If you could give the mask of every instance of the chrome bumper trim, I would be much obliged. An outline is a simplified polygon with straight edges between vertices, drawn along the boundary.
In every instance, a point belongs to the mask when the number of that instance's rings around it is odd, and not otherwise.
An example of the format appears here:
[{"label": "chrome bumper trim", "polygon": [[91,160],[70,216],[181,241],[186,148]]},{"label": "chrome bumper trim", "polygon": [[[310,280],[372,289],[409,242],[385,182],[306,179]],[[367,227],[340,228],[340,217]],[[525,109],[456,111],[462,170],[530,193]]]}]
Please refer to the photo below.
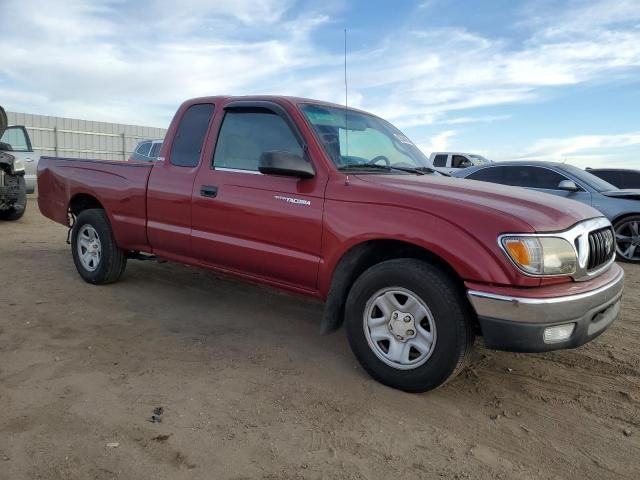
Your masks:
[{"label": "chrome bumper trim", "polygon": [[542,298],[533,298],[506,296],[474,290],[468,290],[467,295],[478,316],[495,319],[526,323],[543,323],[581,321],[585,316],[592,315],[619,301],[622,295],[624,280],[624,272],[621,268],[619,273],[611,282],[594,290],[578,294],[558,297]]}]

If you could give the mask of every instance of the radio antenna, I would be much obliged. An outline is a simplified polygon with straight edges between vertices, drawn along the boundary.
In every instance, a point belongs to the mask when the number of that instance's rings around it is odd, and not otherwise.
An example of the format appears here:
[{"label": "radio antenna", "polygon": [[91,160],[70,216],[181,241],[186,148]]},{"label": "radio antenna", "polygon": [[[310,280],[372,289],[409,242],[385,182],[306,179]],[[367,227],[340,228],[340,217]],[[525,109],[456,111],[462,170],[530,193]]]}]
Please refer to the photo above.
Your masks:
[{"label": "radio antenna", "polygon": [[344,32],[344,76],[345,98],[345,152],[347,157],[349,156],[348,151],[348,90],[347,67],[347,30],[345,27]]}]

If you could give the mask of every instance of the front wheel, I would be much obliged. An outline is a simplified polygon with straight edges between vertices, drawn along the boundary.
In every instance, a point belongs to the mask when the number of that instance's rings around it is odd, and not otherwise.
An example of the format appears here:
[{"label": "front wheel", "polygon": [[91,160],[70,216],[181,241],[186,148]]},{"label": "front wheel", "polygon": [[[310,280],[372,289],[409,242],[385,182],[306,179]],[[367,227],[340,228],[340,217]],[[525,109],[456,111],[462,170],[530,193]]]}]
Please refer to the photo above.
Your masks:
[{"label": "front wheel", "polygon": [[108,218],[104,210],[100,209],[89,209],[80,213],[74,224],[71,237],[72,254],[77,271],[84,280],[93,284],[105,284],[112,283],[118,280],[124,272],[127,261],[126,253],[116,245]]},{"label": "front wheel", "polygon": [[631,263],[640,263],[640,215],[633,215],[622,219],[614,223],[614,229],[616,236],[616,247],[617,257],[619,261]]},{"label": "front wheel", "polygon": [[355,282],[348,296],[345,314],[348,339],[355,356],[368,373],[383,384],[409,392],[423,392],[436,388],[461,371],[470,355],[475,337],[473,329],[473,316],[464,295],[448,274],[429,264],[415,259],[395,259],[380,263],[368,269]]},{"label": "front wheel", "polygon": [[13,206],[5,210],[0,210],[0,220],[9,221],[14,221],[20,219],[24,214],[26,210],[27,204],[26,186],[25,181],[23,175],[18,178],[19,191],[17,200]]}]

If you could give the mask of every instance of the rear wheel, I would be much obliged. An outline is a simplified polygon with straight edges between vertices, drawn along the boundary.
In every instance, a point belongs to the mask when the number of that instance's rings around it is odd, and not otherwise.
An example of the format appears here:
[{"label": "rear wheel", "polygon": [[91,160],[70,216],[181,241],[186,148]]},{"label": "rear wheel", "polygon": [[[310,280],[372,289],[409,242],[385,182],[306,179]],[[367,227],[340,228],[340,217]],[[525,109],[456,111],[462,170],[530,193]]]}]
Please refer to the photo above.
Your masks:
[{"label": "rear wheel", "polygon": [[621,219],[614,224],[614,228],[616,236],[616,249],[618,260],[630,263],[640,263],[640,215],[634,215]]},{"label": "rear wheel", "polygon": [[348,337],[352,350],[363,367],[372,377],[389,386],[410,392],[422,392],[436,388],[461,371],[470,355],[475,337],[472,326],[473,317],[465,298],[458,287],[448,274],[429,264],[415,259],[395,259],[378,264],[365,271],[355,282],[348,296],[346,307],[346,325]]},{"label": "rear wheel", "polygon": [[77,271],[84,280],[93,284],[105,284],[112,283],[118,280],[125,271],[127,260],[126,253],[117,247],[107,215],[102,209],[89,209],[80,213],[74,224],[71,238],[72,254]]}]

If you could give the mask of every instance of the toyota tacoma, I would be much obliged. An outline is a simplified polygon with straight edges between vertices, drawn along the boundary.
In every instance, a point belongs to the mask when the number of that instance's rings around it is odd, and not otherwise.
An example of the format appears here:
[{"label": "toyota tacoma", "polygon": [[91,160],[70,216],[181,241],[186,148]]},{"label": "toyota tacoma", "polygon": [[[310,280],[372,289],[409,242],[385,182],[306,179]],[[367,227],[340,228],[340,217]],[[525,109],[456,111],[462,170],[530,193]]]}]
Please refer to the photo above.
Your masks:
[{"label": "toyota tacoma", "polygon": [[468,361],[476,336],[482,336],[488,348],[520,352],[537,352],[578,347],[602,333],[619,315],[623,285],[623,270],[614,262],[615,246],[611,223],[597,211],[580,203],[524,189],[446,177],[434,171],[426,156],[404,135],[387,121],[362,111],[313,100],[287,97],[208,97],[189,100],[179,108],[169,128],[156,163],[114,162],[43,157],[38,168],[39,208],[44,215],[71,228],[71,253],[78,272],[85,281],[100,285],[120,280],[129,259],[154,257],[226,273],[324,301],[322,332],[332,332],[344,324],[352,351],[367,372],[386,385],[412,392],[431,390],[456,375]]}]

